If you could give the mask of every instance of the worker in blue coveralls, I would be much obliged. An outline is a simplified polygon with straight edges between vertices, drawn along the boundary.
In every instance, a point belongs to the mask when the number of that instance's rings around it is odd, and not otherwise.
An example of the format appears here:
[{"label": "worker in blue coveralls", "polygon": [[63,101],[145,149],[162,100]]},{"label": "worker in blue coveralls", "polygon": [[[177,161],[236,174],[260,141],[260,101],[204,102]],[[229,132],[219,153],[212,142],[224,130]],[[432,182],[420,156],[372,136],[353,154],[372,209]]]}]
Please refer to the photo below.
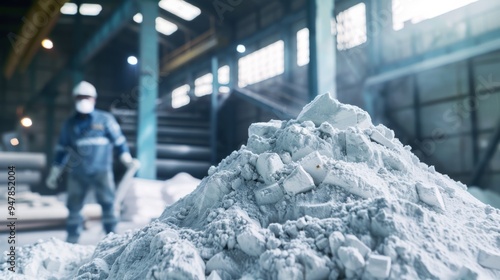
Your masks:
[{"label": "worker in blue coveralls", "polygon": [[67,119],[62,128],[56,149],[54,162],[46,182],[48,188],[53,189],[57,188],[57,181],[63,170],[67,171],[68,175],[67,188],[67,206],[69,213],[66,225],[67,233],[67,242],[77,243],[83,228],[83,218],[81,214],[85,197],[90,187],[94,187],[97,201],[102,206],[102,223],[106,233],[114,232],[117,221],[113,206],[115,194],[115,187],[112,169],[113,149],[119,153],[121,162],[128,168],[138,164],[137,160],[132,158],[125,139],[117,122],[111,114],[100,110],[94,109],[97,95],[95,87],[86,81],[82,81],[74,88],[72,93],[75,103],[76,112]]}]

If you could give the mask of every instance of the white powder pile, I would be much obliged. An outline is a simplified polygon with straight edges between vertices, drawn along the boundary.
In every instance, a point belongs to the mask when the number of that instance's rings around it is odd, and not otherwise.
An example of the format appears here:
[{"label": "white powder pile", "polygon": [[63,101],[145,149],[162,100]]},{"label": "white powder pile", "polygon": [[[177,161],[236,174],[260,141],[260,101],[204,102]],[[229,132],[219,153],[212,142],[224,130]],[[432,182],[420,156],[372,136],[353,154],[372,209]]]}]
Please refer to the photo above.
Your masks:
[{"label": "white powder pile", "polygon": [[[443,175],[423,163],[395,138],[393,131],[381,125],[374,127],[367,113],[356,107],[342,104],[325,94],[318,97],[303,109],[297,120],[256,123],[250,126],[248,143],[211,169],[195,191],[166,209],[160,218],[143,228],[120,235],[111,234],[98,244],[90,260],[73,271],[73,279],[324,279],[500,279],[500,211],[477,200],[466,191],[466,186]],[[53,242],[54,250],[70,245]],[[53,279],[65,279],[65,275],[54,273]]]}]

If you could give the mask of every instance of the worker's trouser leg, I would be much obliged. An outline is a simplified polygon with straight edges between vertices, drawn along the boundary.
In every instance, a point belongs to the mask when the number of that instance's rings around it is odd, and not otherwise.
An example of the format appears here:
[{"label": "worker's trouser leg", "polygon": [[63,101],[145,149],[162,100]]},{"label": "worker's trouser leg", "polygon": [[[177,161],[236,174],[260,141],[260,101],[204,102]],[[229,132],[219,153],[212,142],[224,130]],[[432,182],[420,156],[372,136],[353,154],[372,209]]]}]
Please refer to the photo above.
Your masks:
[{"label": "worker's trouser leg", "polygon": [[76,243],[77,242],[83,228],[83,219],[81,212],[86,194],[90,187],[94,187],[97,201],[101,205],[102,211],[102,220],[104,229],[106,233],[113,232],[117,223],[117,220],[114,213],[113,203],[115,194],[114,190],[115,188],[112,172],[108,171],[91,175],[75,174],[71,174],[68,178],[68,192],[67,207],[69,211],[69,216],[67,222],[68,242]]},{"label": "worker's trouser leg", "polygon": [[104,229],[106,233],[114,232],[117,222],[114,211],[115,186],[112,172],[104,172],[96,174],[95,181],[95,190],[97,202],[101,205],[102,211],[102,221]]},{"label": "worker's trouser leg", "polygon": [[68,179],[67,191],[68,195],[67,200],[67,207],[69,211],[69,214],[66,225],[67,233],[68,234],[67,241],[73,243],[77,242],[82,230],[83,226],[83,218],[81,214],[81,210],[83,207],[84,199],[89,187],[89,184],[86,179],[75,174],[69,174]]}]

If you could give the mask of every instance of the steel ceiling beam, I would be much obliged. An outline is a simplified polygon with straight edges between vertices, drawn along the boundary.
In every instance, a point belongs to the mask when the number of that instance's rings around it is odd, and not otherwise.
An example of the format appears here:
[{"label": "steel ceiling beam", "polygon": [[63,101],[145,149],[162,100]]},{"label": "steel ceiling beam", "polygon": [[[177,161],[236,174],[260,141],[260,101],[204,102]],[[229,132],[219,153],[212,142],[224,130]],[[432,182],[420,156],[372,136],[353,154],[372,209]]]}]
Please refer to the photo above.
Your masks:
[{"label": "steel ceiling beam", "polygon": [[[159,43],[166,47],[171,49],[175,49],[175,46],[166,39],[164,38],[160,35],[158,38]],[[138,25],[134,23],[127,24],[127,28],[139,34],[140,33],[140,29]]]},{"label": "steel ceiling beam", "polygon": [[196,31],[187,25],[186,26],[187,21],[171,13],[160,8],[160,11],[159,15],[163,18],[169,21],[178,26],[178,28],[189,35],[196,35],[199,33]]},{"label": "steel ceiling beam", "polygon": [[131,20],[134,15],[138,10],[135,0],[125,0],[121,6],[116,10],[110,18],[98,31],[83,47],[83,48],[78,51],[73,60],[73,63],[80,65],[84,64],[91,58],[103,47],[108,43],[111,38],[115,35],[125,26],[127,22]]},{"label": "steel ceiling beam", "polygon": [[38,49],[43,38],[50,33],[60,14],[60,8],[69,0],[36,0],[31,7],[25,17],[23,17],[23,24],[16,35],[12,32],[8,34],[8,38],[11,43],[12,47],[4,69],[4,74],[6,78],[10,79],[16,70],[19,64],[28,65],[34,54]]},{"label": "steel ceiling beam", "polygon": [[115,35],[131,20],[133,16],[138,10],[136,0],[125,0],[111,16],[107,22],[84,44],[82,48],[78,50],[74,56],[67,62],[66,66],[50,79],[48,83],[44,86],[38,95],[34,97],[28,102],[28,106],[32,105],[37,99],[46,95],[55,90],[58,85],[71,73],[71,70],[76,69],[84,64],[89,60],[103,47],[108,43],[111,38]]},{"label": "steel ceiling beam", "polygon": [[215,1],[209,1],[203,0],[199,1],[195,0],[185,0],[185,2],[197,7],[201,10],[202,14],[205,14],[210,17],[217,17],[217,14],[214,5],[217,2]]},{"label": "steel ceiling beam", "polygon": [[455,63],[495,51],[500,50],[500,31],[496,30],[473,38],[468,38],[460,42],[436,50],[430,51],[412,58],[408,59],[389,65],[382,67],[374,76],[367,78],[365,85],[369,87],[399,78],[447,65]]},{"label": "steel ceiling beam", "polygon": [[180,47],[169,54],[162,59],[162,64],[160,74],[164,76],[192,60],[197,57],[209,51],[218,46],[221,40],[211,29],[209,31],[199,36],[193,40]]}]

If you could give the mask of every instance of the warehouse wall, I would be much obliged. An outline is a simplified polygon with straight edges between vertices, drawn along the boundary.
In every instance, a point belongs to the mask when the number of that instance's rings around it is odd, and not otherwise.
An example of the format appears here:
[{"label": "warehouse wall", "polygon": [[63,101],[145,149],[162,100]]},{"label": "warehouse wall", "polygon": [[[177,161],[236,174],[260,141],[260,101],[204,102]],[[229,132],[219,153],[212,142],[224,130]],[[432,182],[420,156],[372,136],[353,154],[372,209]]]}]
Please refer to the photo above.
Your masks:
[{"label": "warehouse wall", "polygon": [[[479,157],[484,153],[494,130],[498,125],[500,117],[500,75],[496,69],[500,69],[500,52],[479,57],[472,61],[474,75],[475,95],[471,96],[469,92],[468,73],[467,63],[463,62],[424,72],[412,77],[393,81],[384,91],[387,103],[388,119],[396,123],[396,131],[419,140],[417,147],[420,158],[427,163],[435,165],[438,170],[456,179],[466,183],[470,181],[474,164],[472,123],[471,114],[477,114],[477,121]],[[500,158],[498,154],[493,160],[482,184],[500,191]]]},{"label": "warehouse wall", "polygon": [[[381,93],[386,103],[386,120],[415,149],[423,161],[435,165],[437,170],[465,183],[469,182],[474,168],[478,160],[485,151],[494,130],[499,124],[500,87],[500,51],[477,57],[469,61],[464,61],[395,80],[386,84]],[[410,26],[383,37],[382,60],[386,63],[401,61],[410,61],[413,57],[457,43],[466,42],[479,37],[488,38],[489,34],[499,30],[500,3],[491,1],[479,1],[464,8],[453,11],[446,15]],[[500,190],[500,157],[498,153],[493,159],[481,185]],[[474,140],[476,136],[478,153],[474,154]],[[477,127],[477,137],[473,132],[473,127]],[[474,123],[474,114],[477,119]]]},{"label": "warehouse wall", "polygon": [[[496,74],[500,66],[500,53],[494,53],[465,61],[393,80],[381,85],[381,98],[378,102],[384,103],[385,111],[381,120],[394,130],[402,141],[413,146],[414,150],[424,162],[435,165],[438,170],[466,183],[470,180],[471,172],[486,146],[499,117],[499,94],[500,76]],[[437,51],[444,53],[443,48],[458,43],[469,43],[480,35],[486,38],[489,33],[500,30],[500,2],[480,1],[438,17],[415,24],[407,24],[402,30],[392,31],[391,6],[389,1],[383,1],[382,14],[377,18],[367,17],[367,42],[353,48],[337,51],[337,97],[342,102],[357,105],[366,110],[371,105],[364,95],[365,79],[389,65],[406,65],[427,57],[430,52]],[[268,36],[246,44],[247,52],[240,57],[278,40],[288,38],[290,55],[289,72],[247,87],[264,95],[287,93],[299,98],[306,96],[308,87],[307,65],[297,66],[296,32],[306,26],[306,20],[302,18]],[[247,128],[252,122],[265,121],[276,117],[232,96],[220,114],[219,139],[223,139],[226,154],[237,148],[247,140]],[[304,8],[304,1],[291,1],[289,7],[273,2],[263,7],[257,12],[251,13],[237,21],[234,36],[235,41],[252,36],[290,14]],[[209,56],[192,64],[204,64],[206,69],[193,71],[187,66],[183,71],[183,77],[169,79],[159,94],[168,94],[174,88],[203,72],[210,71]],[[500,188],[500,157],[496,156],[484,181],[485,186]],[[478,153],[474,155],[472,115],[477,114],[478,144]],[[336,14],[361,2],[357,1],[340,1],[336,7]],[[364,0],[368,14],[371,8],[370,3]],[[280,86],[284,83],[295,89]],[[470,108],[471,99],[476,106]]]}]

